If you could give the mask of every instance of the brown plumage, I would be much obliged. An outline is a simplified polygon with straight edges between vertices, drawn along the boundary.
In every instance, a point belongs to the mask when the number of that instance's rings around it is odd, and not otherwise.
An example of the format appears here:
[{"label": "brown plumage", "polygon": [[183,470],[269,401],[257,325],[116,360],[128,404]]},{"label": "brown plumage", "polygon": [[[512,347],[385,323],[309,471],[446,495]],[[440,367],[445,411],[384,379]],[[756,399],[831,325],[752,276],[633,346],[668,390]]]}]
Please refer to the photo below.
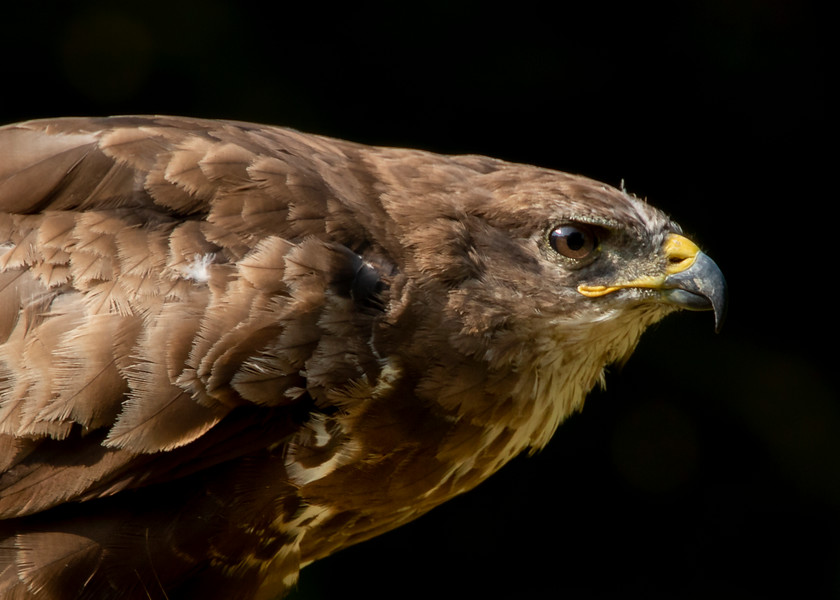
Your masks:
[{"label": "brown plumage", "polygon": [[604,365],[627,358],[645,327],[678,308],[723,310],[723,281],[718,270],[662,213],[623,192],[584,178],[477,156],[448,157],[413,150],[376,148],[261,125],[169,117],[122,117],[28,122],[0,129],[0,594],[4,598],[273,598],[293,585],[301,566],[411,520],[474,486],[526,448],[539,449],[602,376]]}]

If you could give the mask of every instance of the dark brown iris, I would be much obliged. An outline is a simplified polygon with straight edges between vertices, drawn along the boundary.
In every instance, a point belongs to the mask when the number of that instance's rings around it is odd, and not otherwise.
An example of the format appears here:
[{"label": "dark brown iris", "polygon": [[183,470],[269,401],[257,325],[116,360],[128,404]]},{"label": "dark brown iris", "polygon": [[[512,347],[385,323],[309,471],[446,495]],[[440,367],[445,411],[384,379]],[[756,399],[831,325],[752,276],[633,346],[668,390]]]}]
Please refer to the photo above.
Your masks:
[{"label": "dark brown iris", "polygon": [[550,244],[553,249],[560,254],[568,258],[575,259],[582,259],[587,257],[594,251],[598,244],[598,240],[592,228],[582,224],[566,224],[558,227],[551,232],[550,237]]}]

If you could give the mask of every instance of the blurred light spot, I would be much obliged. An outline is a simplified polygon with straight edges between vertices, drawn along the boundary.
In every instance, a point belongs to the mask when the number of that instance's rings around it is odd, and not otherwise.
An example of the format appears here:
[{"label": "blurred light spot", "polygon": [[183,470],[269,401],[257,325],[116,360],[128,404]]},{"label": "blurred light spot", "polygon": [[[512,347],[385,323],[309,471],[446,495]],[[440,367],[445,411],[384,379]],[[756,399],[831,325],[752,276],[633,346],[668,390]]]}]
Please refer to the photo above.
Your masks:
[{"label": "blurred light spot", "polygon": [[102,103],[124,100],[139,92],[149,76],[153,46],[153,40],[145,25],[124,15],[109,13],[96,13],[79,18],[68,23],[60,47],[60,60],[65,76],[82,94],[94,101]]},{"label": "blurred light spot", "polygon": [[673,491],[691,479],[696,469],[698,458],[697,433],[688,416],[672,404],[660,400],[649,402],[637,407],[616,426],[612,442],[613,461],[618,470],[630,485],[644,492],[658,494]]}]

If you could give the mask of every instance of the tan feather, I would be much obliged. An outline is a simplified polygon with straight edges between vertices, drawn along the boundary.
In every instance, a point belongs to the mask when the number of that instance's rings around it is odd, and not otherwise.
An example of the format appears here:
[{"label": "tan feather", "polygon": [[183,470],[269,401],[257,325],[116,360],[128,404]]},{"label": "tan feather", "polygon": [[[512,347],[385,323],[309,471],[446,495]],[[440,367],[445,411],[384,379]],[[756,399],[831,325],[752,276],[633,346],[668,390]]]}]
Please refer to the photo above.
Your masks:
[{"label": "tan feather", "polygon": [[66,594],[71,590],[82,590],[85,582],[91,578],[99,567],[101,550],[97,543],[86,536],[69,533],[29,533],[18,538],[18,575],[29,589],[38,590],[42,596]]},{"label": "tan feather", "polygon": [[[196,402],[193,398],[196,392],[175,384],[172,374],[183,370],[183,362],[179,369],[177,363],[186,357],[190,336],[185,347],[178,348],[176,335],[183,332],[184,320],[189,314],[189,309],[170,310],[152,326],[146,328],[138,341],[132,361],[122,372],[126,378],[130,391],[114,424],[105,442],[109,446],[129,449],[135,452],[154,452],[173,449],[186,444],[202,435],[222,418],[229,408],[218,403]],[[156,349],[172,349],[169,356],[160,356]],[[170,325],[176,319],[182,319],[177,328]]]},{"label": "tan feather", "polygon": [[59,337],[60,342],[54,353],[54,391],[57,395],[51,403],[38,414],[41,419],[58,421],[71,420],[90,430],[110,425],[118,414],[122,399],[128,391],[128,387],[119,370],[117,360],[117,332],[129,326],[133,331],[133,337],[138,336],[141,325],[140,318],[126,319],[115,313],[88,316],[78,327],[67,327],[67,332]]},{"label": "tan feather", "polygon": [[5,133],[7,141],[0,152],[0,194],[4,199],[4,209],[13,213],[23,213],[37,208],[28,204],[26,199],[33,198],[41,199],[48,198],[56,191],[80,163],[96,146],[95,136],[90,133],[44,137],[40,132],[21,128],[14,128]]},{"label": "tan feather", "polygon": [[152,171],[158,162],[159,156],[169,150],[169,145],[161,130],[153,127],[128,127],[112,127],[101,133],[100,149],[104,154],[141,175]]},{"label": "tan feather", "polygon": [[148,363],[137,363],[127,374],[131,391],[120,413],[103,444],[109,447],[120,448],[137,453],[147,453],[171,450],[192,442],[212,428],[229,411],[222,407],[209,408],[192,401],[190,393],[173,384],[160,384],[156,378],[162,367]]},{"label": "tan feather", "polygon": [[286,256],[294,246],[283,238],[273,236],[262,239],[251,253],[238,262],[238,268],[243,277],[254,286],[267,293],[273,294],[284,291],[287,287],[284,281],[285,263]]}]

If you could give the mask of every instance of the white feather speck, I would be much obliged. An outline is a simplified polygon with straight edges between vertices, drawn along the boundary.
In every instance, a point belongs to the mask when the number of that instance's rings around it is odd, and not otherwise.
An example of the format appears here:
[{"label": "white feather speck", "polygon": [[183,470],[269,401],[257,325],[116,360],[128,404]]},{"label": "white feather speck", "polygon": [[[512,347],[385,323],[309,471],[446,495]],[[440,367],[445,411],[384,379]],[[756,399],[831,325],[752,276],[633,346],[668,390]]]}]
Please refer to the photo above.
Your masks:
[{"label": "white feather speck", "polygon": [[203,255],[195,254],[193,262],[189,263],[183,270],[183,278],[199,282],[206,282],[210,279],[209,266],[214,263],[215,253],[207,253]]}]

